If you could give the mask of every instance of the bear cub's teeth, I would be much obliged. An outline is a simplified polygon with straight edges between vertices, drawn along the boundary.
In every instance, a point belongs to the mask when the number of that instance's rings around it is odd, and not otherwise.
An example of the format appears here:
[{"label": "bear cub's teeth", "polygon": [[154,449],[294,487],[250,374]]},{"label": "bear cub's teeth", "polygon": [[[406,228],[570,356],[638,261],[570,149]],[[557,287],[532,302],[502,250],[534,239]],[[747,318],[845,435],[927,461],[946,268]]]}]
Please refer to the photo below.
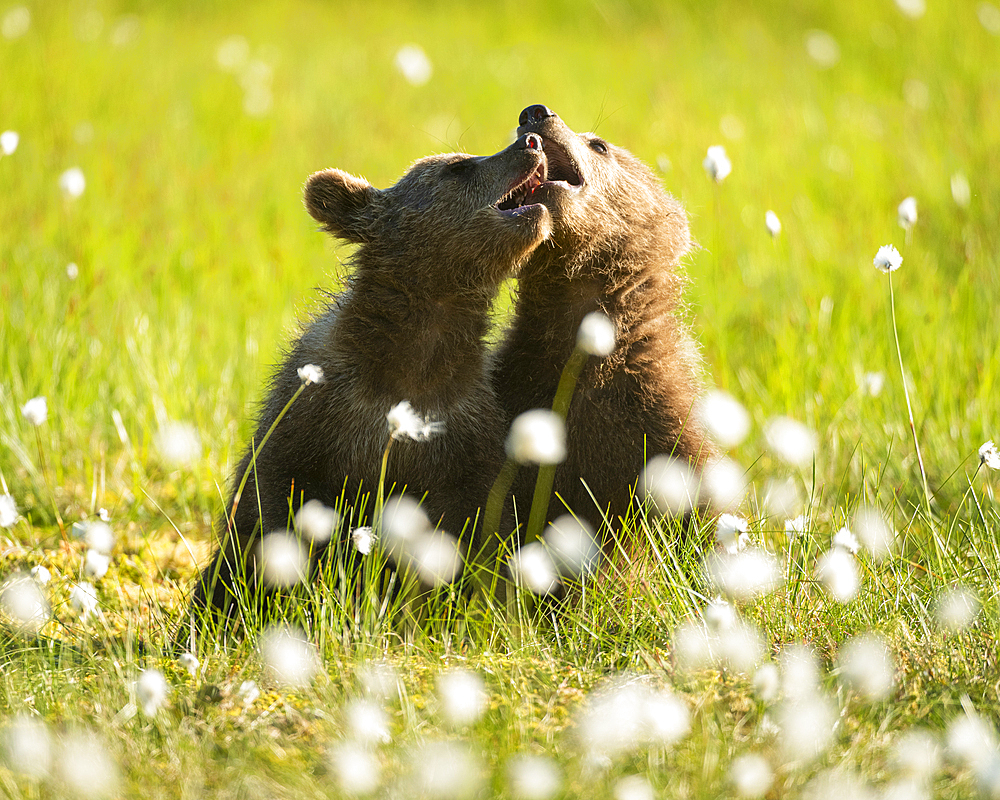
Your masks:
[{"label": "bear cub's teeth", "polygon": [[543,161],[535,171],[530,174],[525,181],[515,187],[496,203],[496,208],[501,211],[507,211],[523,206],[538,186],[546,181],[546,165]]}]

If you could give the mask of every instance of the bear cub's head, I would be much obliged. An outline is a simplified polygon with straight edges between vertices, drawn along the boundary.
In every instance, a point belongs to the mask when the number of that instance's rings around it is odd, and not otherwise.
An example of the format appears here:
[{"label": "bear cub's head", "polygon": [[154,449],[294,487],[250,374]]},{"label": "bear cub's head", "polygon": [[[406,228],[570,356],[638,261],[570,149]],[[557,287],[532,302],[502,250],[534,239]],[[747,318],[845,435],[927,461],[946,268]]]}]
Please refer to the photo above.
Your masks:
[{"label": "bear cub's head", "polygon": [[484,157],[455,153],[425,157],[415,162],[397,184],[380,191],[365,180],[334,168],[312,174],[305,187],[305,203],[310,214],[332,235],[362,245],[362,252],[383,267],[409,269],[422,265],[433,269],[430,274],[462,284],[499,283],[551,233],[551,217],[544,205],[522,203],[545,176],[545,157],[540,136],[529,132],[495,155]]},{"label": "bear cub's head", "polygon": [[612,144],[592,133],[575,133],[556,114],[544,105],[532,105],[521,111],[517,135],[537,134],[542,137],[547,163],[547,173],[540,186],[534,189],[527,201],[543,203],[553,215],[551,240],[557,250],[598,256],[602,252],[616,255],[631,251],[659,254],[674,263],[692,247],[687,216],[681,204],[664,191],[660,182],[647,166],[625,149]]}]

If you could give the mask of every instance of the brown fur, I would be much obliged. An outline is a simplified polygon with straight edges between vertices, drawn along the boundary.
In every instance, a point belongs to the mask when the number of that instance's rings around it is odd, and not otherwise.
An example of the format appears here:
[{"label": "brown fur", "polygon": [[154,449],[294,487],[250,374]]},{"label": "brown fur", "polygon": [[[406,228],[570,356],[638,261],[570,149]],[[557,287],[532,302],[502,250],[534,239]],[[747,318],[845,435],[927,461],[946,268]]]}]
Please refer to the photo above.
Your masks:
[{"label": "brown fur", "polygon": [[[508,422],[526,409],[551,406],[562,370],[573,350],[581,320],[589,312],[600,309],[613,321],[617,334],[617,347],[608,358],[590,357],[580,377],[567,417],[567,459],[556,469],[555,492],[563,499],[550,502],[550,520],[569,509],[598,528],[606,517],[614,528],[618,517],[625,515],[640,472],[648,457],[669,452],[700,468],[715,452],[693,412],[700,385],[701,360],[694,339],[679,314],[685,282],[680,261],[692,246],[684,207],[664,191],[650,170],[631,154],[588,133],[576,134],[545,106],[533,106],[523,111],[519,136],[531,131],[543,137],[549,180],[533,192],[531,202],[544,202],[553,216],[553,232],[548,242],[537,249],[521,270],[515,320],[498,354],[493,380]],[[522,469],[514,486],[519,518],[526,521],[537,469]]]},{"label": "brown fur", "polygon": [[432,521],[459,536],[482,505],[502,462],[503,420],[485,369],[489,306],[501,283],[550,232],[547,209],[536,205],[503,214],[495,207],[500,198],[534,174],[543,159],[537,137],[523,137],[489,159],[455,154],[422,158],[393,186],[380,192],[362,179],[334,169],[311,175],[304,191],[307,210],[330,234],[359,244],[348,288],[310,323],[277,370],[260,413],[253,442],[259,443],[301,383],[296,370],[309,362],[323,368],[325,381],[305,388],[257,456],[242,496],[234,494],[252,459],[249,445],[236,471],[222,531],[222,546],[202,573],[195,590],[194,606],[229,607],[238,578],[255,587],[255,545],[262,533],[287,529],[291,512],[313,497],[334,508],[344,498],[343,514],[355,527],[367,521],[356,507],[367,494],[367,509],[372,508],[382,457],[389,435],[385,414],[398,402],[408,399],[417,411],[444,423],[444,431],[423,442],[400,439],[391,447],[386,483],[421,499]]}]

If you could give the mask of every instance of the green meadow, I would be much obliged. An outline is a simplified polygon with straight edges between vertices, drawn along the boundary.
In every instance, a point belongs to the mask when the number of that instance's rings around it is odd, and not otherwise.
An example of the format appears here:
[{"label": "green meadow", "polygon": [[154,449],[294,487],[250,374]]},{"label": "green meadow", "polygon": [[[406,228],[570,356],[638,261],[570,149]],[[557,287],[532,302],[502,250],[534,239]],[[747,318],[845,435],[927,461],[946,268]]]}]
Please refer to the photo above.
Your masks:
[{"label": "green meadow", "polygon": [[[0,792],[11,797],[137,797],[722,798],[1000,798],[999,473],[984,443],[1000,437],[1000,5],[995,2],[748,2],[322,3],[6,1],[0,8],[0,133],[0,204],[0,497]],[[750,546],[729,560],[730,572],[768,567],[772,581],[739,575],[727,586],[712,550],[719,521],[704,518],[700,543],[648,504],[621,524],[632,542],[557,609],[520,587],[505,608],[477,606],[444,589],[412,625],[396,604],[360,603],[345,582],[309,588],[323,610],[291,600],[284,609],[308,656],[292,679],[267,660],[274,639],[207,637],[182,661],[170,645],[194,577],[214,546],[213,528],[270,372],[292,336],[348,274],[350,250],[319,231],[301,203],[307,175],[334,165],[387,187],[417,158],[435,152],[495,153],[511,141],[520,110],[544,102],[576,130],[591,130],[646,160],[687,208],[698,247],[688,257],[688,317],[704,353],[706,386],[726,392],[746,409],[750,429],[727,451],[747,482],[737,508]],[[806,459],[784,459],[772,423],[787,416],[816,437]],[[89,555],[86,531],[104,517],[113,536],[109,563]],[[733,171],[714,182],[703,164],[709,146],[723,145]],[[892,243],[903,260],[889,275],[872,266],[877,250]],[[163,443],[169,429],[195,435],[183,459]],[[507,322],[516,282],[496,301],[496,336]],[[769,210],[781,221],[775,236],[764,223]],[[94,611],[78,587],[94,586]]]}]

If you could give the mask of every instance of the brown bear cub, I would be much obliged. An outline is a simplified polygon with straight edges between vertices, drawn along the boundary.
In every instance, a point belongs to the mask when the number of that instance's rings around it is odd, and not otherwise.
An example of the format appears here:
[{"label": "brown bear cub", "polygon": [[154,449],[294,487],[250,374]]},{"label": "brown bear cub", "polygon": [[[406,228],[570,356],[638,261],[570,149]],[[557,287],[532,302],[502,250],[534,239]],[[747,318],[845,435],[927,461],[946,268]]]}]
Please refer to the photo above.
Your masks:
[{"label": "brown bear cub", "polygon": [[[672,454],[699,469],[716,453],[692,409],[700,391],[701,361],[695,341],[679,315],[685,282],[679,262],[691,247],[688,219],[683,207],[664,191],[650,170],[630,153],[589,133],[574,133],[554,112],[539,104],[522,111],[518,135],[539,134],[545,144],[547,179],[531,193],[530,202],[544,204],[553,216],[550,242],[537,249],[521,269],[515,319],[497,355],[493,381],[508,421],[530,408],[551,406],[562,370],[574,348],[580,323],[587,313],[598,310],[610,317],[616,332],[616,348],[606,359],[590,358],[582,371],[567,416],[567,458],[556,470],[554,490],[561,499],[550,502],[549,519],[565,513],[563,505],[598,530],[605,519],[615,528],[618,517],[625,515],[645,460],[660,453]],[[521,469],[514,490],[519,518],[526,521],[537,469]]]},{"label": "brown bear cub", "polygon": [[[453,154],[421,158],[394,186],[380,191],[362,179],[333,168],[310,176],[304,191],[308,212],[332,235],[357,244],[349,285],[307,327],[277,370],[257,420],[256,433],[234,474],[234,484],[221,528],[222,545],[200,576],[192,599],[195,608],[231,609],[239,585],[255,590],[258,570],[256,546],[263,533],[288,530],[292,513],[312,498],[339,509],[354,527],[367,523],[379,482],[381,462],[389,437],[387,412],[406,399],[418,413],[441,424],[441,431],[421,442],[399,438],[390,450],[385,484],[420,500],[433,523],[457,536],[469,532],[501,466],[506,427],[488,376],[486,343],[490,305],[502,282],[550,234],[550,216],[545,206],[519,203],[543,173],[544,156],[538,135],[528,134],[490,158]],[[303,382],[298,370],[308,363],[322,368],[324,380],[306,386],[255,457],[253,451]],[[334,532],[334,547],[343,546],[349,527]],[[240,495],[240,479],[250,470]]]}]

